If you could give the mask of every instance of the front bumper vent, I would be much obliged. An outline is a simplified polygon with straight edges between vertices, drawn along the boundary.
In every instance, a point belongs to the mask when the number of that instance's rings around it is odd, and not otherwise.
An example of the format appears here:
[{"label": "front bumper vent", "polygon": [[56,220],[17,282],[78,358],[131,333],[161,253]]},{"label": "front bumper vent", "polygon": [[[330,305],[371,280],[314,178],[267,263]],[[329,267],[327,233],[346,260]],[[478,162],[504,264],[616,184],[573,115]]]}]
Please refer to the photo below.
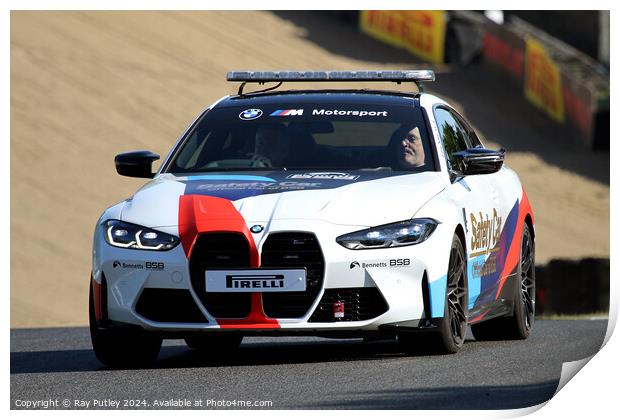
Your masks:
[{"label": "front bumper vent", "polygon": [[[353,321],[362,321],[372,319],[384,313],[388,310],[388,305],[384,298],[376,287],[369,287],[365,288],[348,288],[326,289],[317,307],[308,322],[330,322]],[[336,319],[334,315],[334,303],[339,302],[344,303],[344,317]]]},{"label": "front bumper vent", "polygon": [[135,309],[138,314],[151,321],[160,322],[193,323],[207,323],[208,321],[204,316],[196,304],[189,291],[182,289],[168,289],[146,288],[142,292],[137,302]]}]

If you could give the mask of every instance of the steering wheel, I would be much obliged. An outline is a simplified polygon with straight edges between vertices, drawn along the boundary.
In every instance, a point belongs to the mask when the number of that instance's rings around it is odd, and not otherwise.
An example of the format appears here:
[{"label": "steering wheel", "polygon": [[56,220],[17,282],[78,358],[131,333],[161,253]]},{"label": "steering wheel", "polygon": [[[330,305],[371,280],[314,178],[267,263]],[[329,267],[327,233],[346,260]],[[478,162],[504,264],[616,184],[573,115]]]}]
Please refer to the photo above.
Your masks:
[{"label": "steering wheel", "polygon": [[244,159],[228,159],[218,160],[210,162],[206,165],[206,168],[264,168],[262,167],[269,168],[273,166],[269,159],[261,155],[252,153],[248,154],[248,158]]},{"label": "steering wheel", "polygon": [[259,168],[266,167],[264,168],[269,168],[273,167],[271,160],[264,156],[256,153],[249,153],[248,156],[250,159],[251,163],[250,167]]}]

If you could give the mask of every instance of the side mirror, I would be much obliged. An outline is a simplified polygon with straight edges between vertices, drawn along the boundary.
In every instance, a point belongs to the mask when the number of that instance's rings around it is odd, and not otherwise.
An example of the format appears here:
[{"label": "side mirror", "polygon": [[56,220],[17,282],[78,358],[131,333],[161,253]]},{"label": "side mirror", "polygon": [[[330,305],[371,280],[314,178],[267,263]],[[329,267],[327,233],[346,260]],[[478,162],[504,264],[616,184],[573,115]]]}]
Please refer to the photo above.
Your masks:
[{"label": "side mirror", "polygon": [[500,170],[504,161],[505,149],[494,150],[479,148],[474,148],[458,152],[453,154],[454,163],[453,172],[460,176],[486,174],[494,173]]},{"label": "side mirror", "polygon": [[115,164],[118,174],[129,177],[148,178],[153,178],[154,174],[152,171],[152,162],[159,159],[160,156],[150,151],[133,151],[119,154],[115,157]]}]

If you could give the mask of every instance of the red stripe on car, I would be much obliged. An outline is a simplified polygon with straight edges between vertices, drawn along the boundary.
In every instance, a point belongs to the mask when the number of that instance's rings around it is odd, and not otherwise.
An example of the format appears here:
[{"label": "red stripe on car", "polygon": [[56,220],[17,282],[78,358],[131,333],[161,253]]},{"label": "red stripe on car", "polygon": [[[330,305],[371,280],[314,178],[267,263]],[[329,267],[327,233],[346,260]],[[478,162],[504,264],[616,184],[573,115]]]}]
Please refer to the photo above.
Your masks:
[{"label": "red stripe on car", "polygon": [[[243,217],[230,200],[217,197],[198,195],[181,195],[179,203],[179,234],[186,257],[189,258],[198,235],[203,233],[224,232],[242,233],[249,244],[250,252],[250,261],[251,267],[260,268],[260,258],[257,247]],[[267,317],[264,313],[262,303],[262,294],[254,291],[251,295],[251,309],[248,317],[241,319],[217,319],[218,324],[223,328],[245,329],[252,328],[280,328],[278,320]]]},{"label": "red stripe on car", "polygon": [[94,305],[95,319],[99,322],[103,320],[103,316],[102,293],[102,288],[101,284],[94,280],[94,278],[91,273],[91,282],[93,290],[93,301]]},{"label": "red stripe on car", "polygon": [[500,276],[500,282],[496,294],[496,299],[498,298],[508,277],[516,268],[519,263],[520,258],[521,240],[526,217],[528,214],[532,220],[532,224],[534,222],[532,209],[525,191],[523,189],[521,201],[519,205],[517,223],[517,227],[514,232],[506,258],[503,270]]}]

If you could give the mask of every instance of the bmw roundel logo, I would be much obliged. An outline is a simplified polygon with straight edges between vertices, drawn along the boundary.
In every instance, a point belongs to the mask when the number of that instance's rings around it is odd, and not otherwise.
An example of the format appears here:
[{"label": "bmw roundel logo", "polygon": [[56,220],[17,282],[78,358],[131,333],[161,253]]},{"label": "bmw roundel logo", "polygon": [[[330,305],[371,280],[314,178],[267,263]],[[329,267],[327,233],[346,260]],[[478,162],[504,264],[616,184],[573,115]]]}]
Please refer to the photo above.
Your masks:
[{"label": "bmw roundel logo", "polygon": [[247,109],[239,114],[239,118],[243,120],[252,120],[258,118],[263,114],[262,110],[258,109]]},{"label": "bmw roundel logo", "polygon": [[251,232],[254,233],[259,233],[263,231],[264,227],[261,225],[253,225],[250,229]]}]

